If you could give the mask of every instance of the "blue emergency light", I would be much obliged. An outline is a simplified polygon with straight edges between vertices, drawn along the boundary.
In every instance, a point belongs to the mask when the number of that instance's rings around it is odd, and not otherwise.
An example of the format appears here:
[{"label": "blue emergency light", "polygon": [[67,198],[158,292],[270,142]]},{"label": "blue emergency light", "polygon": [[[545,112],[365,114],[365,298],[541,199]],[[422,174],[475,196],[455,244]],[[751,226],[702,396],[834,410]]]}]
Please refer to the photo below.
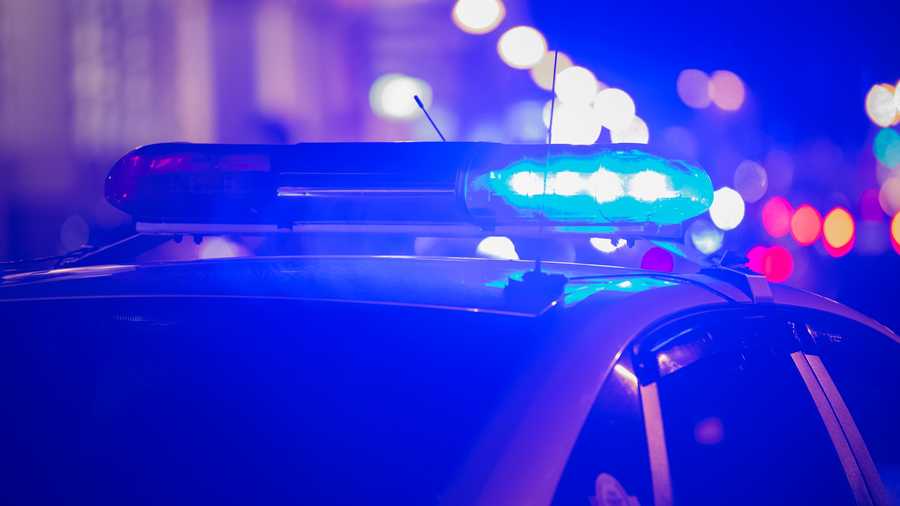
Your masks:
[{"label": "blue emergency light", "polygon": [[263,224],[289,227],[298,224],[364,224],[370,227],[388,224],[474,224],[486,231],[505,226],[545,225],[558,230],[583,230],[596,235],[600,227],[612,233],[631,226],[662,226],[679,224],[706,211],[712,202],[713,188],[707,173],[697,167],[651,155],[632,146],[511,145],[487,143],[304,143],[293,145],[228,145],[171,143],[150,145],[133,150],[115,164],[106,180],[107,200],[142,223]]}]

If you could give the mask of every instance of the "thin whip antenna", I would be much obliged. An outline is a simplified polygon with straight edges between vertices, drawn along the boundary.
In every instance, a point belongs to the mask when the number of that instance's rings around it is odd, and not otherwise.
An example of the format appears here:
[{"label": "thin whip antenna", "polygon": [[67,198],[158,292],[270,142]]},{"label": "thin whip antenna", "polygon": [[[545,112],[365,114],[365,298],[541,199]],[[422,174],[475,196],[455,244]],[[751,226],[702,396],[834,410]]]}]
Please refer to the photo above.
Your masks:
[{"label": "thin whip antenna", "polygon": [[[446,142],[446,139],[435,123],[421,100],[418,95],[414,95],[414,99],[418,107],[421,109],[435,131],[443,142]],[[555,76],[554,79],[555,82]]]},{"label": "thin whip antenna", "polygon": [[554,58],[553,73],[551,91],[552,95],[551,100],[551,104],[550,117],[548,127],[547,145],[552,145],[552,137],[554,116],[555,102],[556,95],[555,94],[555,89],[557,77],[557,68],[559,51],[558,50],[553,53],[555,53]]},{"label": "thin whip antenna", "polygon": [[[539,234],[543,234],[543,229],[545,218],[544,206],[546,201],[547,185],[548,176],[552,142],[552,137],[555,108],[555,100],[556,96],[555,91],[559,51],[557,49],[554,53],[553,75],[552,79],[551,92],[552,93],[551,102],[550,118],[548,123],[547,146],[547,150],[543,183],[543,196],[541,208],[542,219],[539,224]],[[535,262],[535,266],[534,270],[541,273],[541,259],[539,254]]]}]

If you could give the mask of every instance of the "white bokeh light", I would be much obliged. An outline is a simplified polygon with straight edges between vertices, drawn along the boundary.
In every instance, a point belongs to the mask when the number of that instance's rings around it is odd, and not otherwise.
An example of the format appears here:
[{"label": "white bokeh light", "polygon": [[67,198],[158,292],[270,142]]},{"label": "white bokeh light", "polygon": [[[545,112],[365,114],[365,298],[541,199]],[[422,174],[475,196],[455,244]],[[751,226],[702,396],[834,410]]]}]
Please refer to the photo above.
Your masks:
[{"label": "white bokeh light", "polygon": [[885,84],[878,84],[871,87],[865,98],[865,109],[868,116],[872,122],[881,127],[888,127],[895,123],[900,112],[897,107],[895,96],[896,91],[891,85]]},{"label": "white bokeh light", "polygon": [[[538,63],[529,70],[532,79],[539,88],[550,91],[552,89],[553,81],[553,76],[554,60],[556,57],[556,51],[547,51]],[[556,66],[557,80],[560,73],[573,65],[571,58],[564,53],[559,52]]]},{"label": "white bokeh light", "polygon": [[547,52],[547,44],[543,35],[534,28],[526,26],[517,26],[506,31],[498,40],[497,49],[502,60],[511,67],[518,69],[528,69],[538,64]]},{"label": "white bokeh light", "polygon": [[586,104],[590,102],[594,99],[598,91],[598,83],[596,78],[590,70],[580,66],[572,66],[558,73],[556,87],[556,93],[558,97],[562,102],[573,105],[578,104]]},{"label": "white bokeh light", "polygon": [[688,229],[687,233],[691,243],[699,252],[705,255],[709,255],[721,249],[724,238],[724,232],[714,226],[708,221],[704,219],[698,219],[692,223]]},{"label": "white bokeh light", "polygon": [[626,143],[645,144],[649,143],[650,132],[646,123],[639,116],[634,116],[633,120],[626,128],[619,130],[610,130],[611,141],[614,143]]},{"label": "white bokeh light", "polygon": [[479,256],[496,259],[511,260],[518,260],[519,257],[514,244],[510,238],[503,236],[488,236],[481,240],[477,246],[476,252]]},{"label": "white bokeh light", "polygon": [[414,96],[418,95],[427,108],[432,103],[432,91],[428,83],[420,79],[396,73],[389,73],[381,76],[375,80],[370,89],[369,98],[371,107],[374,113],[381,117],[391,119],[409,119],[415,117],[419,114],[419,110],[414,100]]},{"label": "white bokeh light", "polygon": [[765,195],[768,187],[768,177],[765,168],[753,161],[749,160],[744,160],[738,165],[733,178],[734,187],[741,195],[746,202],[751,203],[758,201]]},{"label": "white bokeh light", "polygon": [[[558,100],[555,105],[553,113],[552,136],[552,144],[561,144],[590,145],[595,143],[601,134],[602,128],[599,116],[591,106],[586,104],[571,105]],[[551,100],[544,105],[543,115],[544,125],[550,127]]]},{"label": "white bokeh light", "polygon": [[591,246],[603,253],[612,253],[626,245],[626,241],[623,239],[617,239],[615,240],[607,238],[596,237],[590,239]]},{"label": "white bokeh light", "polygon": [[727,231],[736,228],[743,220],[745,213],[745,204],[743,199],[737,191],[729,187],[722,187],[714,192],[713,201],[709,209],[709,214],[712,221],[719,229]]},{"label": "white bokeh light", "polygon": [[501,23],[505,16],[506,10],[504,4],[501,0],[458,0],[454,6],[452,12],[452,18],[456,26],[465,32],[473,34],[485,34],[491,32]]},{"label": "white bokeh light", "polygon": [[635,116],[635,104],[631,97],[623,90],[616,88],[607,88],[600,91],[594,99],[593,106],[600,118],[601,124],[612,131],[625,129],[630,125]]}]

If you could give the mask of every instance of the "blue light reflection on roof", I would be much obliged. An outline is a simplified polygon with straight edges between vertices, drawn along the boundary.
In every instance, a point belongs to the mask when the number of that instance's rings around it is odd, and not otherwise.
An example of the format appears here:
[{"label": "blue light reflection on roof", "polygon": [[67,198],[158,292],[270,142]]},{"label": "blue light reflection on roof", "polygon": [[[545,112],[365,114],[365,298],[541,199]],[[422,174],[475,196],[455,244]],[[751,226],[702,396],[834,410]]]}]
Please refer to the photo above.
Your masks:
[{"label": "blue light reflection on roof", "polygon": [[590,155],[562,155],[550,157],[549,161],[526,159],[513,163],[502,169],[470,175],[467,199],[471,207],[488,207],[500,218],[534,218],[542,215],[551,220],[561,222],[677,224],[705,212],[712,203],[713,189],[709,176],[701,169],[680,161],[672,161],[637,150],[609,150]]},{"label": "blue light reflection on roof", "polygon": [[644,276],[622,277],[593,280],[589,282],[570,283],[565,287],[564,302],[567,306],[576,304],[599,292],[612,292],[635,293],[642,292],[650,289],[676,285],[677,282]]},{"label": "blue light reflection on roof", "polygon": [[[605,278],[599,278],[595,280],[579,280],[568,283],[564,288],[563,299],[565,305],[570,306],[578,303],[600,292],[638,293],[655,288],[674,286],[678,282],[647,276],[617,276]],[[521,281],[525,271],[517,271],[510,274],[508,278],[504,278],[487,282],[484,287],[503,289],[507,286],[509,279]]]}]

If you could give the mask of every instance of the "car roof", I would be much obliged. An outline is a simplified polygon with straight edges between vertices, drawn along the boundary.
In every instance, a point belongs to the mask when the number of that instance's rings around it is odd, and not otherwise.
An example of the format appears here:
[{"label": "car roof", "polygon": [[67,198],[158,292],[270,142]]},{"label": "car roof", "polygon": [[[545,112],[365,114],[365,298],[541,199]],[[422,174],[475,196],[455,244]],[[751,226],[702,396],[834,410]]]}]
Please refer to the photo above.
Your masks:
[{"label": "car roof", "polygon": [[[534,267],[534,262],[471,258],[386,256],[299,256],[295,257],[261,257],[129,265],[102,265],[65,268],[7,275],[0,284],[0,300],[94,297],[159,296],[212,297],[266,297],[407,305],[534,316],[546,309],[531,307],[504,296],[504,288],[510,279],[517,280]],[[618,267],[554,262],[543,262],[544,272],[564,275],[572,280],[566,287],[566,299],[571,305],[592,296],[613,300],[645,290],[674,286],[683,282],[675,278],[646,271]]]},{"label": "car roof", "polygon": [[[511,280],[520,280],[524,273],[534,269],[534,261],[502,260],[475,258],[393,256],[291,256],[287,257],[259,257],[138,264],[97,265],[8,274],[0,282],[0,301],[130,297],[225,297],[274,298],[433,307],[443,309],[507,314],[530,317],[538,316],[554,305],[549,298],[547,305],[535,306],[507,296],[504,289]],[[561,299],[564,307],[620,305],[627,300],[640,302],[655,299],[660,294],[672,312],[687,307],[714,304],[745,304],[754,302],[752,296],[733,284],[706,273],[672,274],[613,266],[559,262],[542,262],[542,272],[564,275],[569,279]],[[809,308],[838,314],[861,322],[883,332],[892,333],[888,329],[845,306],[815,294],[780,285],[772,285],[773,302],[783,305]],[[673,298],[676,294],[683,300],[675,304]]]}]

